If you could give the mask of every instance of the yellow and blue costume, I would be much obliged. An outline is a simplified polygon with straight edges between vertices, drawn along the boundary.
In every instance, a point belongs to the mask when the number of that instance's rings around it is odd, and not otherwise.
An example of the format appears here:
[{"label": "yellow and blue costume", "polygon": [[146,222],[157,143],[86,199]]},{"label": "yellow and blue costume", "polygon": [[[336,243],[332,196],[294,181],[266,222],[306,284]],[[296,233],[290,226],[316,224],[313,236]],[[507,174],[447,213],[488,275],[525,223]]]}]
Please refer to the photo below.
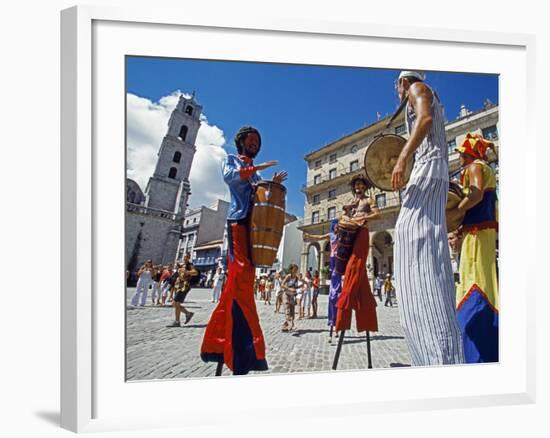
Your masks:
[{"label": "yellow and blue costume", "polygon": [[[497,218],[496,175],[484,159],[486,146],[483,139],[471,136],[467,136],[464,146],[457,148],[459,152],[468,154],[478,158],[471,165],[481,166],[483,179],[483,194],[482,201],[466,212],[462,230],[464,236],[460,258],[460,282],[457,286],[457,318],[463,337],[465,359],[467,363],[498,362],[498,341],[499,297],[496,264],[496,248],[498,225]],[[470,183],[468,173],[464,171],[462,184],[465,196],[469,194]]]}]

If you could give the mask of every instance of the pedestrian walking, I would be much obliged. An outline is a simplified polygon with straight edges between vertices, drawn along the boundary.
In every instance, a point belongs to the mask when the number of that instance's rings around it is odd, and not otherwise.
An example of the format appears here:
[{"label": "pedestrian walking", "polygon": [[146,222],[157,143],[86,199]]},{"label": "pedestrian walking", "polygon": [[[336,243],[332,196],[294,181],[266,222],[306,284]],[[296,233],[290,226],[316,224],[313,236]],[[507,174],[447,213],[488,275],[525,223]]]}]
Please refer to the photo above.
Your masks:
[{"label": "pedestrian walking", "polygon": [[285,321],[282,328],[282,332],[288,332],[294,330],[294,329],[296,298],[299,288],[298,266],[292,263],[289,267],[289,272],[282,282],[282,288],[284,292],[285,316]]},{"label": "pedestrian walking", "polygon": [[188,252],[184,258],[183,266],[178,269],[178,276],[175,285],[175,294],[173,302],[175,313],[175,321],[166,327],[181,327],[180,318],[181,313],[185,313],[185,319],[184,324],[187,324],[191,319],[194,313],[187,310],[183,305],[185,299],[191,288],[191,282],[192,278],[200,274],[190,261],[190,255]]},{"label": "pedestrian walking", "polygon": [[166,300],[170,289],[171,283],[170,285],[170,280],[172,273],[172,265],[170,264],[165,267],[160,278],[161,303],[161,306],[164,306],[166,304]]},{"label": "pedestrian walking", "polygon": [[225,282],[225,275],[221,267],[218,267],[215,274],[213,278],[212,300],[212,304],[213,303],[219,302],[220,297],[223,286]]},{"label": "pedestrian walking", "polygon": [[320,276],[319,271],[315,270],[313,277],[312,286],[312,318],[317,318],[318,304],[318,299],[320,287]]},{"label": "pedestrian walking", "polygon": [[374,283],[374,292],[376,296],[378,296],[380,302],[384,301],[383,300],[382,295],[382,289],[384,281],[380,275],[379,273],[375,278]]},{"label": "pedestrian walking", "polygon": [[279,313],[280,308],[283,303],[283,296],[284,292],[282,286],[282,282],[284,278],[284,271],[281,271],[275,274],[274,283],[274,287],[275,301],[276,299],[274,313]]},{"label": "pedestrian walking", "polygon": [[386,307],[388,306],[393,307],[392,295],[394,290],[394,287],[391,281],[391,277],[390,274],[387,274],[383,287],[384,287],[384,292],[386,295],[386,299],[384,305]]}]

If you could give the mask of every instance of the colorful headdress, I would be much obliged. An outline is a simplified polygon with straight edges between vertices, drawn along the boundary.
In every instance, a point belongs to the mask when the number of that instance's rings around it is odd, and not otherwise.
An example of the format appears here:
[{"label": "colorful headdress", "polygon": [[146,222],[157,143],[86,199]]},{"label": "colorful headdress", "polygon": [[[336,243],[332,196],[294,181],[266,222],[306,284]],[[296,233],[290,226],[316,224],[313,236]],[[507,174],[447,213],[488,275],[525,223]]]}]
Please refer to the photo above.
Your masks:
[{"label": "colorful headdress", "polygon": [[494,152],[494,143],[491,142],[485,139],[479,134],[472,134],[468,133],[464,141],[461,146],[457,147],[455,150],[462,154],[466,154],[471,156],[476,159],[481,159],[487,161],[487,157],[486,153],[487,149],[492,149]]}]

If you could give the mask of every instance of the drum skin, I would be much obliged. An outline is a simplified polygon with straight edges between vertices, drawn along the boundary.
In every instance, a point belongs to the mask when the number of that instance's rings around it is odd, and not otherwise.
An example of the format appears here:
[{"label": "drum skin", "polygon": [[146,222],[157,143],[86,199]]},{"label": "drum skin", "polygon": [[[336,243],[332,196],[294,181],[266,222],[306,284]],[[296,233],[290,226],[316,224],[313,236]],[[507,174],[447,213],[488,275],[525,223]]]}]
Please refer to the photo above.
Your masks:
[{"label": "drum skin", "polygon": [[[364,166],[367,177],[374,186],[385,191],[393,191],[392,184],[392,172],[399,156],[406,142],[406,138],[393,134],[386,134],[375,137],[367,147],[364,156]],[[405,169],[405,184],[409,179],[412,171],[413,161],[409,160]]]},{"label": "drum skin", "polygon": [[250,233],[251,255],[252,263],[257,267],[271,267],[275,259],[282,235],[285,218],[285,204],[286,188],[281,184],[270,181],[261,181],[256,184],[253,202],[253,206],[250,221]]},{"label": "drum skin", "polygon": [[[449,182],[449,187],[448,198],[446,206],[446,211],[449,211],[457,207],[464,197],[464,195],[461,186],[458,184],[453,182]],[[453,222],[449,217],[449,215],[446,216],[447,226],[447,231],[452,232],[458,229],[464,219],[464,215]]]}]

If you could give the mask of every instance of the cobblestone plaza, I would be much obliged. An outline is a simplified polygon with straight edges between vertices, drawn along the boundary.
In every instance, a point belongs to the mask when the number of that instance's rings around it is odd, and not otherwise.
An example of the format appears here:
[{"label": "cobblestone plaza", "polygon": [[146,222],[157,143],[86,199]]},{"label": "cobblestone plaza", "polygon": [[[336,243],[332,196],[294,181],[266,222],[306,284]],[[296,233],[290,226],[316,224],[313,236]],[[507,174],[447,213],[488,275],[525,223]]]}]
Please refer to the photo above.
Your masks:
[{"label": "cobblestone plaza", "polygon": [[[216,364],[202,362],[199,355],[200,346],[206,325],[215,306],[211,301],[211,289],[196,288],[190,292],[184,305],[195,314],[189,323],[178,328],[166,328],[174,319],[173,307],[152,306],[150,299],[145,307],[127,310],[127,366],[126,375],[128,380],[145,380],[208,377],[215,375]],[[327,323],[327,295],[319,295],[319,318],[297,320],[295,332],[288,333],[281,332],[284,315],[282,306],[278,314],[274,313],[274,299],[271,306],[257,300],[256,304],[266,343],[266,354],[269,370],[261,373],[285,373],[331,371],[337,344],[337,337],[330,344]],[[386,307],[377,298],[377,307],[379,331],[371,334],[371,349],[373,369],[410,366],[410,358],[399,322],[398,306]],[[346,333],[337,370],[352,370],[367,369],[367,347],[365,333],[357,333],[352,329]],[[127,304],[134,293],[134,288],[127,288]],[[231,371],[224,366],[223,375],[230,375]]]}]

